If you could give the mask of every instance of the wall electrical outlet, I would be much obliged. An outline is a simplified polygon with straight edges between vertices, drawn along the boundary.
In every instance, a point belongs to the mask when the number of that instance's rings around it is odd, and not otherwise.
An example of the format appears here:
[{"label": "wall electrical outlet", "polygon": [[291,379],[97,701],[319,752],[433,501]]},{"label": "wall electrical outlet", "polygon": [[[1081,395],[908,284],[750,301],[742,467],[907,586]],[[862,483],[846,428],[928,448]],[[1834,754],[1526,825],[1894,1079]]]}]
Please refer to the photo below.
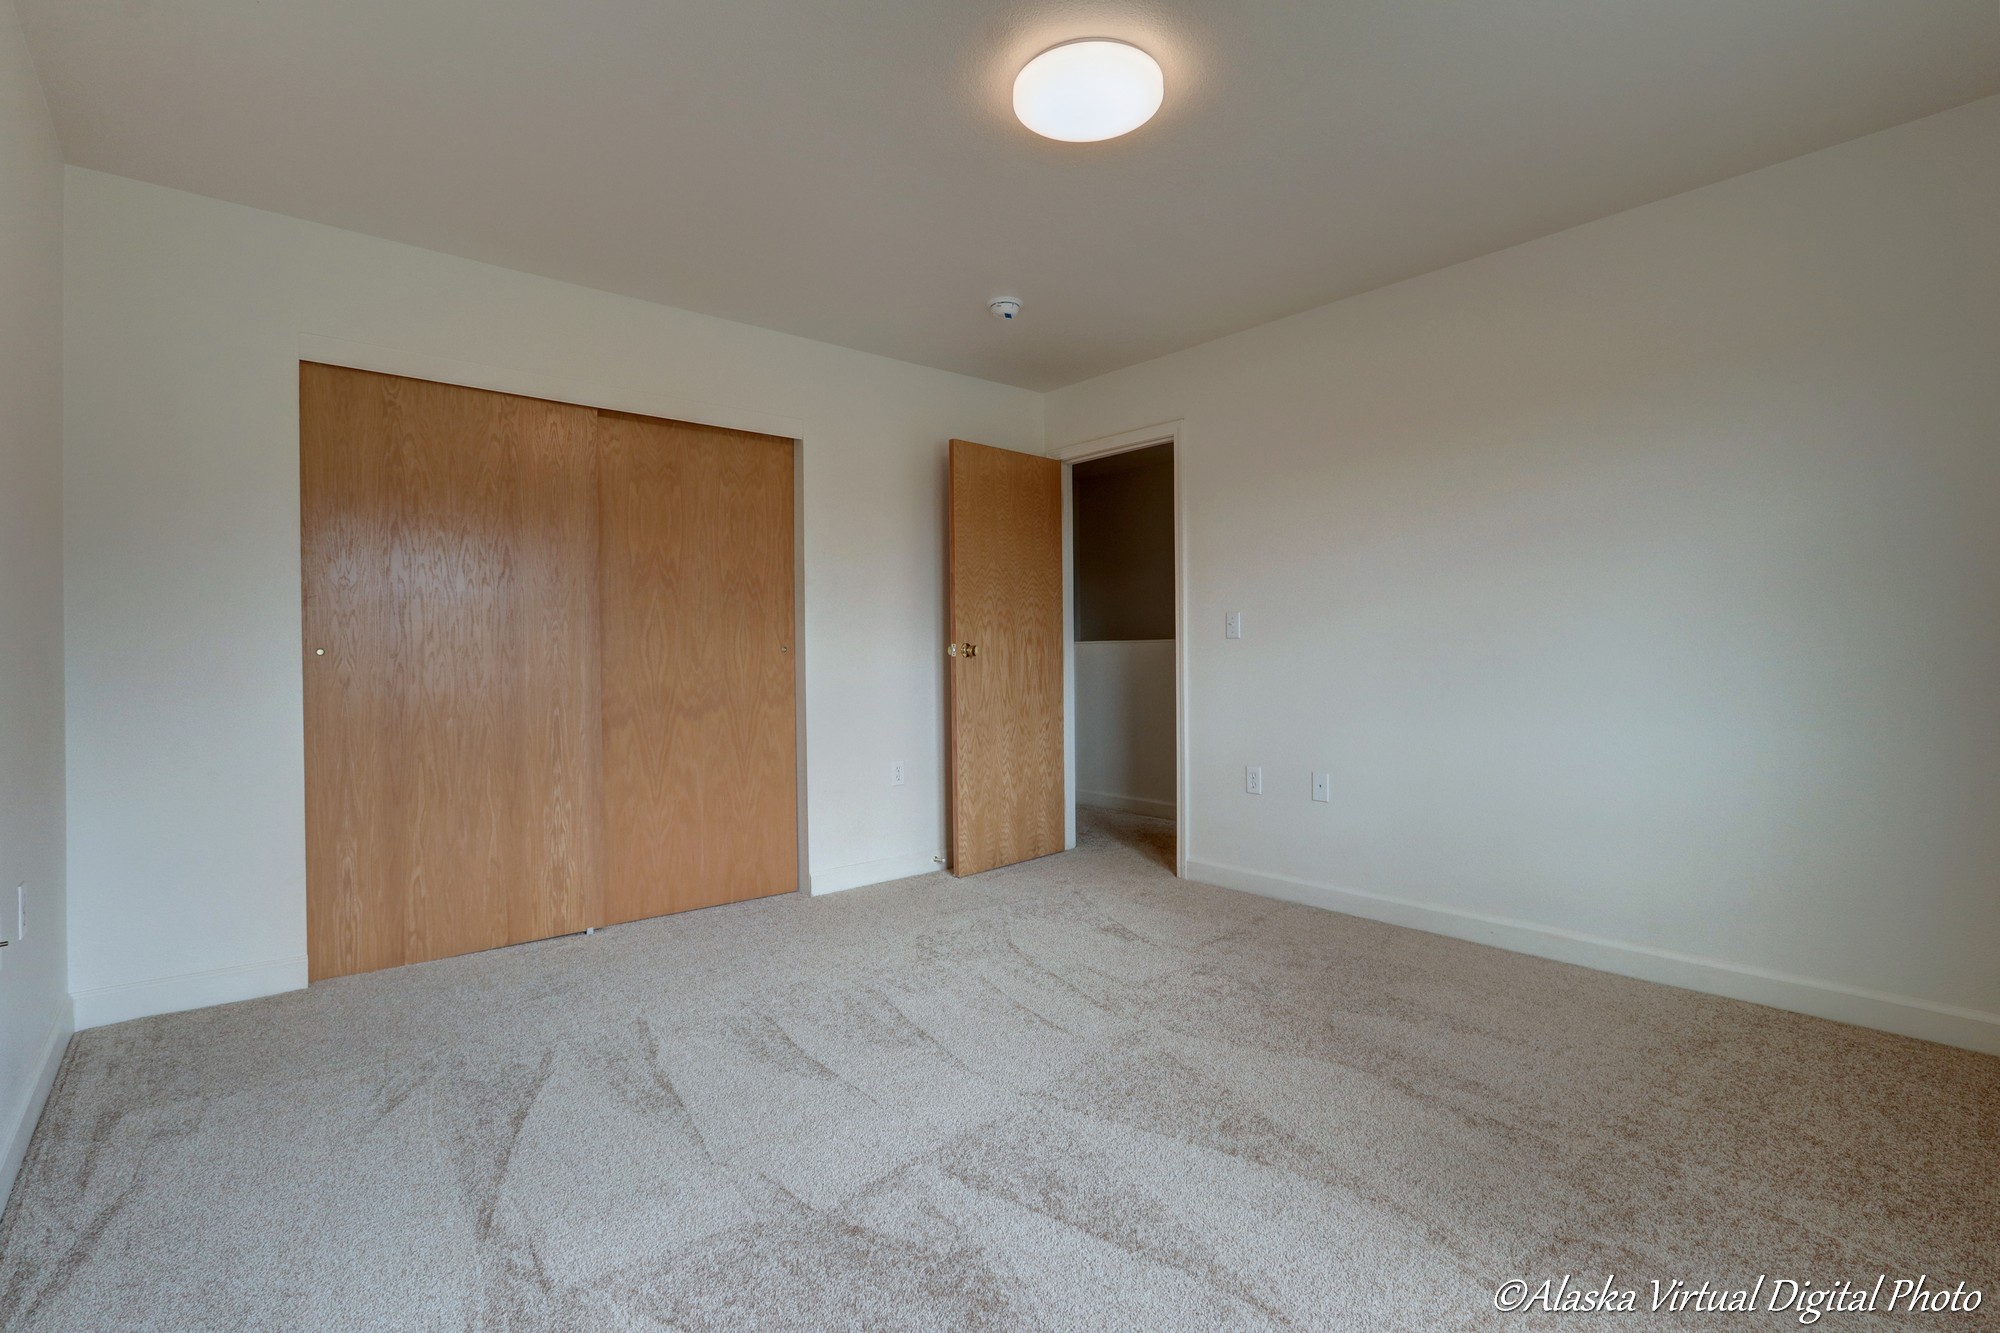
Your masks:
[{"label": "wall electrical outlet", "polygon": [[1316,802],[1331,802],[1331,779],[1329,773],[1321,772],[1315,772],[1312,776],[1312,800]]},{"label": "wall electrical outlet", "polygon": [[1246,793],[1254,795],[1263,795],[1263,775],[1261,767],[1251,766],[1245,769]]},{"label": "wall electrical outlet", "polygon": [[906,784],[906,775],[904,761],[892,761],[889,765],[889,785],[894,786],[901,786]]},{"label": "wall electrical outlet", "polygon": [[1241,611],[1232,611],[1225,614],[1225,639],[1238,640],[1243,639],[1243,617]]}]

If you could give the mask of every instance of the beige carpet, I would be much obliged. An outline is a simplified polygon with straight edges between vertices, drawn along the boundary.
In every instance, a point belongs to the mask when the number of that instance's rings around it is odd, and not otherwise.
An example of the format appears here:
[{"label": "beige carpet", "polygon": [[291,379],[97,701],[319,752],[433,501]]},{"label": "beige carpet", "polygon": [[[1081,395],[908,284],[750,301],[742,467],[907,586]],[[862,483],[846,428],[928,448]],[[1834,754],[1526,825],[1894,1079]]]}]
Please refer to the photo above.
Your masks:
[{"label": "beige carpet", "polygon": [[[1134,816],[1092,816],[1078,852],[959,883],[940,875],[813,900],[786,897],[327,984],[296,994],[92,1031],[74,1041],[0,1233],[0,1327],[7,1329],[1125,1329],[1593,1327],[1591,1316],[1496,1314],[1494,1288],[1510,1276],[1748,1283],[1761,1273],[1822,1283],[1917,1273],[1986,1290],[1982,1312],[1917,1319],[1828,1316],[1817,1327],[1982,1328],[2000,1322],[2000,1061],[1183,882],[1166,874],[1171,827]],[[1624,1316],[1617,1326],[1795,1328],[1793,1317]]]}]

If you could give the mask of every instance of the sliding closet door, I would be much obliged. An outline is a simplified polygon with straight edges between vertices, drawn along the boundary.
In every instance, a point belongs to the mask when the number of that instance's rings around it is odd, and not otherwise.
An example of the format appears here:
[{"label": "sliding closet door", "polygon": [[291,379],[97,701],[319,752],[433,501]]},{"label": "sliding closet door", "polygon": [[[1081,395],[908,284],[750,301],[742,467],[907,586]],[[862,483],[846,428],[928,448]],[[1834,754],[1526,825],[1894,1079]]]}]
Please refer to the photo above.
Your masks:
[{"label": "sliding closet door", "polygon": [[792,891],[798,885],[794,646],[793,443],[785,439],[602,412],[597,421],[600,477],[606,921],[615,922]]},{"label": "sliding closet door", "polygon": [[595,413],[591,409],[308,363],[301,366],[307,878],[310,977],[318,979],[568,933],[599,922],[602,909]]}]

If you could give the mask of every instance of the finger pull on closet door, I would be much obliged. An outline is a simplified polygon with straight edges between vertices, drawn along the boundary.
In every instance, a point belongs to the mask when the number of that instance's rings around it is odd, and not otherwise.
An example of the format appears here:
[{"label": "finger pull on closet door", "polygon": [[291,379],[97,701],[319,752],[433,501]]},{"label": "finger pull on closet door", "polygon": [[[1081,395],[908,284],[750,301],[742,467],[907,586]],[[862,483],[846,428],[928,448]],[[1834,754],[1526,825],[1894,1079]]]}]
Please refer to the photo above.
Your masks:
[{"label": "finger pull on closet door", "polygon": [[[588,408],[307,363],[301,366],[301,471],[309,973],[314,980],[558,935],[617,920],[787,890],[797,883],[791,680],[791,442],[605,415]],[[778,666],[750,671],[750,643],[768,621]],[[781,495],[764,477],[783,454]]]}]

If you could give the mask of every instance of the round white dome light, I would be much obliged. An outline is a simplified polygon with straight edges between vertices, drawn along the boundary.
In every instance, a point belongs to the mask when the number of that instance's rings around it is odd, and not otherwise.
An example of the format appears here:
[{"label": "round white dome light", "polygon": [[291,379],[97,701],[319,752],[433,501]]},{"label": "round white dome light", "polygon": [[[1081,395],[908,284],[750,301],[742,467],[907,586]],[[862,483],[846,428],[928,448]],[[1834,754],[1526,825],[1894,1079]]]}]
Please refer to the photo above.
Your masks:
[{"label": "round white dome light", "polygon": [[1014,82],[1014,110],[1024,126],[1045,137],[1066,142],[1090,142],[1116,138],[1140,127],[1156,114],[1163,100],[1164,82],[1160,66],[1149,54],[1127,43],[1108,39],[1083,39],[1056,46],[1035,57],[1021,71]]}]

